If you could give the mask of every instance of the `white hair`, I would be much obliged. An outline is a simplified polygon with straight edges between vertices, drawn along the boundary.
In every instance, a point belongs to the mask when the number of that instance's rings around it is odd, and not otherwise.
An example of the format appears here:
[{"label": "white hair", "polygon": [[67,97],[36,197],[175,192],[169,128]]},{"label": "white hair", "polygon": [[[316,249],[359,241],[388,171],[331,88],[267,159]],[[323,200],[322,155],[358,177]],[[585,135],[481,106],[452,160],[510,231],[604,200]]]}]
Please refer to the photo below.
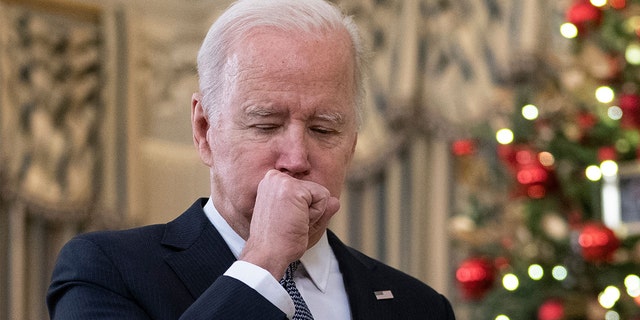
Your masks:
[{"label": "white hair", "polygon": [[224,75],[225,66],[234,45],[248,35],[249,31],[257,27],[273,27],[281,31],[311,34],[317,34],[328,31],[346,30],[350,37],[353,49],[355,67],[354,82],[355,80],[354,107],[360,123],[362,105],[364,97],[364,61],[365,50],[356,25],[352,18],[343,14],[339,8],[332,4],[323,0],[239,0],[230,6],[216,21],[210,28],[198,53],[197,61],[200,91],[202,95],[202,103],[210,119],[216,119],[219,112],[219,106],[223,101],[226,81]]}]

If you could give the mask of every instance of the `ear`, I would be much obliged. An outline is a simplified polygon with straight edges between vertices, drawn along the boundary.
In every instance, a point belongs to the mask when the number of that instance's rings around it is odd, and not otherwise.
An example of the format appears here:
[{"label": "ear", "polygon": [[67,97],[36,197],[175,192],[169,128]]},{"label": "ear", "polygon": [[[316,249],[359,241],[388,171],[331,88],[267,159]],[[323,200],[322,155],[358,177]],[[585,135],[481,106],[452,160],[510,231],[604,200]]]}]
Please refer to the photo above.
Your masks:
[{"label": "ear", "polygon": [[352,156],[355,153],[357,144],[358,136],[358,131],[357,133],[356,131],[355,136],[351,152],[352,152]]},{"label": "ear", "polygon": [[194,144],[199,154],[202,161],[208,166],[212,166],[212,152],[209,145],[208,134],[210,127],[210,123],[207,114],[202,105],[202,97],[200,93],[195,93],[192,95],[191,106],[191,120]]},{"label": "ear", "polygon": [[349,151],[347,163],[350,165],[351,165],[353,159],[355,154],[358,137],[358,132],[355,132],[354,135],[356,136],[354,136],[352,145]]}]

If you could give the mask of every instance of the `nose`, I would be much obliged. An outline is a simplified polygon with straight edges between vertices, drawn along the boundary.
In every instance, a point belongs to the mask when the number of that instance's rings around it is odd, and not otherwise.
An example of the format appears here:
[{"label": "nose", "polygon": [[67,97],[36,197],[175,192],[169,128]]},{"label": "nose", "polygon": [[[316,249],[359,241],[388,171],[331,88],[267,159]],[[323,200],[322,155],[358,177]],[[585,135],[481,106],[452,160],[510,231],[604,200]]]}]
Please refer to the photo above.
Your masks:
[{"label": "nose", "polygon": [[309,160],[309,151],[308,138],[304,128],[290,128],[283,133],[282,139],[279,139],[277,150],[278,154],[275,166],[276,169],[293,177],[299,179],[309,174],[311,167]]}]

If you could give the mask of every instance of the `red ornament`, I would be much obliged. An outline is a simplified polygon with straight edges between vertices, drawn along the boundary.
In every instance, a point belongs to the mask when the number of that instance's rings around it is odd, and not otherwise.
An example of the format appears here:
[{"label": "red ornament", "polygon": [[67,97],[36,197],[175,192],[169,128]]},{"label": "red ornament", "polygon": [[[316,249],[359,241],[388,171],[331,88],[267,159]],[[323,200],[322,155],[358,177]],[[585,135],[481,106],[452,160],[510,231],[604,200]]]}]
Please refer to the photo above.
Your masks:
[{"label": "red ornament", "polygon": [[490,260],[482,257],[472,257],[462,262],[456,272],[456,276],[463,298],[471,300],[480,300],[493,285],[495,277],[495,270]]},{"label": "red ornament", "polygon": [[582,255],[585,260],[589,262],[609,262],[613,260],[613,255],[620,245],[620,242],[615,235],[612,230],[601,223],[597,222],[589,222],[584,225],[579,235],[578,242],[582,250]]},{"label": "red ornament", "polygon": [[622,94],[619,98],[618,102],[619,106],[622,110],[623,114],[621,120],[621,125],[623,128],[627,128],[631,129],[640,127],[640,95],[636,94]]},{"label": "red ornament", "polygon": [[514,146],[513,144],[509,144],[505,145],[499,144],[497,147],[497,152],[498,156],[507,167],[511,170],[515,170],[518,164],[516,157],[519,147]]},{"label": "red ornament", "polygon": [[544,166],[540,161],[538,152],[532,146],[524,144],[516,145],[499,145],[497,150],[499,158],[503,161],[518,183],[517,188],[514,192],[515,197],[525,196],[535,199],[540,199],[545,197],[549,190],[554,189],[557,185],[553,167]]},{"label": "red ornament", "polygon": [[545,302],[539,307],[538,312],[538,320],[559,320],[563,319],[564,315],[564,310],[565,308],[563,302],[557,299],[550,299]]},{"label": "red ornament", "polygon": [[578,29],[579,33],[585,32],[591,26],[595,26],[599,25],[602,19],[602,11],[597,7],[591,4],[589,0],[578,0],[570,7],[566,13],[566,20],[571,23],[575,25]]},{"label": "red ornament", "polygon": [[577,118],[577,122],[579,126],[583,131],[587,131],[593,128],[597,122],[598,120],[596,116],[592,113],[584,111],[578,114]]},{"label": "red ornament", "polygon": [[575,121],[579,130],[578,131],[578,135],[575,137],[579,140],[585,140],[590,136],[590,132],[595,126],[598,122],[598,118],[595,114],[585,111],[580,111],[577,115]]},{"label": "red ornament", "polygon": [[625,8],[627,4],[626,1],[627,0],[609,0],[609,4],[615,9],[620,10]]},{"label": "red ornament", "polygon": [[477,143],[475,140],[471,139],[460,139],[462,140],[457,140],[452,143],[452,151],[454,155],[458,156],[462,156],[471,155],[475,153],[477,148]]},{"label": "red ornament", "polygon": [[616,160],[617,158],[617,153],[615,149],[615,147],[611,147],[610,146],[606,147],[602,147],[598,149],[598,160],[601,162],[607,160]]}]

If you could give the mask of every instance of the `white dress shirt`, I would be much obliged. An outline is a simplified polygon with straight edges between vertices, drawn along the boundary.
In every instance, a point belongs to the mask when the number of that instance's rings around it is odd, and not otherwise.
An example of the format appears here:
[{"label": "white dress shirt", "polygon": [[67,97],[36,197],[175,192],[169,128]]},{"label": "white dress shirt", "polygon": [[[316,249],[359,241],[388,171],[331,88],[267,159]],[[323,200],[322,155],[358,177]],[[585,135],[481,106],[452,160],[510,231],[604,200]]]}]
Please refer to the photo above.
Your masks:
[{"label": "white dress shirt", "polygon": [[[301,265],[294,274],[294,280],[297,287],[313,315],[315,320],[330,319],[350,319],[351,317],[348,299],[336,257],[331,249],[325,232],[321,239],[311,248],[306,251],[301,259]],[[294,313],[294,304],[287,292],[273,276],[266,270],[253,264],[243,261],[236,261],[225,273],[225,275],[238,279],[254,289],[279,308],[291,319]],[[237,234],[215,208],[210,198],[204,207],[205,214],[221,235],[237,259],[244,247],[246,241]]]}]

